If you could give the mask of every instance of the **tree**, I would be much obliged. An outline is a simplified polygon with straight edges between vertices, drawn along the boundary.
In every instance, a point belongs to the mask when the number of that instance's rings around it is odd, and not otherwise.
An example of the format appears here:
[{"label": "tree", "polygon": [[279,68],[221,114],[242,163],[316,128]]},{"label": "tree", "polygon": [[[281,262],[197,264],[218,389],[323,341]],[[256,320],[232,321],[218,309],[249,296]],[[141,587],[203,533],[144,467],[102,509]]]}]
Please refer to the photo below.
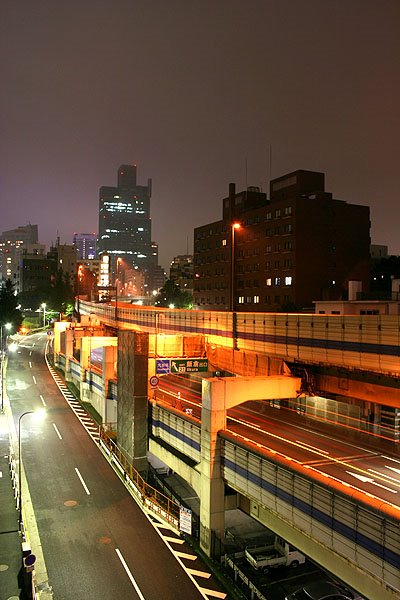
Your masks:
[{"label": "tree", "polygon": [[155,299],[155,305],[162,307],[169,307],[173,305],[174,308],[180,308],[191,309],[193,303],[191,294],[185,291],[181,291],[178,285],[169,278],[164,285],[159,291]]},{"label": "tree", "polygon": [[56,272],[56,277],[53,285],[47,290],[46,303],[49,309],[57,312],[55,313],[72,314],[74,302],[74,294],[68,273],[65,273],[61,268]]},{"label": "tree", "polygon": [[17,307],[19,303],[14,291],[14,286],[11,280],[7,279],[0,289],[0,325],[2,326],[6,323],[12,323],[14,331],[18,329],[23,321],[23,317],[21,311]]}]

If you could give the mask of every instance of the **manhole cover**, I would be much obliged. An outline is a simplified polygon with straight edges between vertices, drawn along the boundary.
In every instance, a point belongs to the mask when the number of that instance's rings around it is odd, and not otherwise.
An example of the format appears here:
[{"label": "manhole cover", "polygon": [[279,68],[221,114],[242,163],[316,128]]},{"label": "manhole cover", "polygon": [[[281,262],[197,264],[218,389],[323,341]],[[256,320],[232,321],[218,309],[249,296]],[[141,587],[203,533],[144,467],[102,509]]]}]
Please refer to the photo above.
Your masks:
[{"label": "manhole cover", "polygon": [[99,543],[106,544],[110,544],[111,542],[111,538],[106,536],[101,536],[103,537],[100,537],[99,541],[101,542]]},{"label": "manhole cover", "polygon": [[73,507],[77,505],[78,504],[77,501],[73,500],[68,500],[64,502],[64,505],[67,507]]}]

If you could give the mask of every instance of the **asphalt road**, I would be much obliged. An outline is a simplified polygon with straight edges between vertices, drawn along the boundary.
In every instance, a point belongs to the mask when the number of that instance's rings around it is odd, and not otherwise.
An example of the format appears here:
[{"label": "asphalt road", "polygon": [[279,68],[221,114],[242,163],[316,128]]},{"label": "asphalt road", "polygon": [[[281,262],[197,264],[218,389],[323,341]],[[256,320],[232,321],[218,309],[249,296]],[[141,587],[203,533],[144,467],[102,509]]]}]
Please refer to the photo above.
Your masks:
[{"label": "asphalt road", "polygon": [[[180,600],[205,598],[168,547],[157,529],[134,501],[64,400],[48,370],[43,358],[46,335],[40,334],[23,339],[16,353],[8,358],[7,389],[17,430],[19,417],[23,412],[46,406],[47,417],[40,425],[31,414],[24,415],[20,421],[22,458],[36,519],[49,579],[56,600],[101,599]],[[23,493],[23,505],[28,499],[28,492]]]},{"label": "asphalt road", "polygon": [[[311,477],[313,471],[324,474],[348,486],[349,491],[356,489],[400,508],[400,459],[398,446],[385,440],[374,438],[367,433],[332,425],[328,428],[325,423],[321,423],[284,408],[279,409],[271,407],[269,401],[245,403],[229,410],[227,422],[227,429],[240,435],[250,443],[256,444],[258,449],[271,450],[300,464],[308,467],[308,473]],[[175,379],[161,378],[156,397],[183,411],[189,408],[193,417],[201,421],[201,397],[192,389],[185,389],[185,379],[178,384]]]}]

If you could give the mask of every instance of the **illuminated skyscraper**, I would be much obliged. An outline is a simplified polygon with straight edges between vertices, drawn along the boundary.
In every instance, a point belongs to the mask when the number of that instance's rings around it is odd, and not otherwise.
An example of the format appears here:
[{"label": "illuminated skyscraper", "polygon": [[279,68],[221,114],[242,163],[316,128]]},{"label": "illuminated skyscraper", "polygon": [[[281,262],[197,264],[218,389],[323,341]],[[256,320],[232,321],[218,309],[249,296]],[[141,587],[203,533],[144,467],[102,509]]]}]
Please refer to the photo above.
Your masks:
[{"label": "illuminated skyscraper", "polygon": [[109,254],[111,262],[111,271],[115,277],[117,258],[122,258],[127,266],[138,267],[145,273],[149,273],[152,265],[151,224],[150,214],[151,178],[146,186],[137,185],[136,178],[136,165],[121,165],[118,170],[118,187],[101,186],[99,197],[99,227],[98,250],[99,259],[104,254]]},{"label": "illuminated skyscraper", "polygon": [[77,250],[77,258],[85,260],[92,259],[96,259],[96,250],[97,238],[96,234],[92,233],[80,233],[82,234],[74,233],[73,243]]}]

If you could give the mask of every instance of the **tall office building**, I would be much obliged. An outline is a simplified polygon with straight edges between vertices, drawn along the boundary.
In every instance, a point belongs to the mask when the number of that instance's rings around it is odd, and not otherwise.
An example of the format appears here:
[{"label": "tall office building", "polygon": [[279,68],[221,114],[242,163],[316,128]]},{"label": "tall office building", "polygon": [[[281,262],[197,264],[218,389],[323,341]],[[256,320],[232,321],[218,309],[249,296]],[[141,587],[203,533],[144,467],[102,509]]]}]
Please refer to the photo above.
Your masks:
[{"label": "tall office building", "polygon": [[[234,184],[230,184],[228,197],[223,200],[223,220],[196,228],[194,234],[194,299],[197,306],[203,309],[271,312],[301,310],[313,310],[313,300],[346,298],[349,280],[360,280],[363,291],[368,291],[370,235],[369,207],[349,203],[335,199],[325,190],[323,173],[300,170],[270,181],[270,199],[256,187],[237,193]],[[240,228],[233,229],[235,222]]]},{"label": "tall office building", "polygon": [[96,252],[97,238],[96,234],[92,233],[74,233],[73,243],[77,250],[77,256],[78,260],[90,260],[96,258]]},{"label": "tall office building", "polygon": [[152,265],[151,221],[150,216],[151,178],[146,186],[137,185],[136,170],[136,165],[121,165],[118,170],[118,185],[115,187],[101,186],[99,196],[99,227],[98,250],[99,259],[103,255],[107,254],[110,258],[112,279],[115,279],[117,268],[117,259],[121,257],[127,266],[138,267],[147,275]]}]

